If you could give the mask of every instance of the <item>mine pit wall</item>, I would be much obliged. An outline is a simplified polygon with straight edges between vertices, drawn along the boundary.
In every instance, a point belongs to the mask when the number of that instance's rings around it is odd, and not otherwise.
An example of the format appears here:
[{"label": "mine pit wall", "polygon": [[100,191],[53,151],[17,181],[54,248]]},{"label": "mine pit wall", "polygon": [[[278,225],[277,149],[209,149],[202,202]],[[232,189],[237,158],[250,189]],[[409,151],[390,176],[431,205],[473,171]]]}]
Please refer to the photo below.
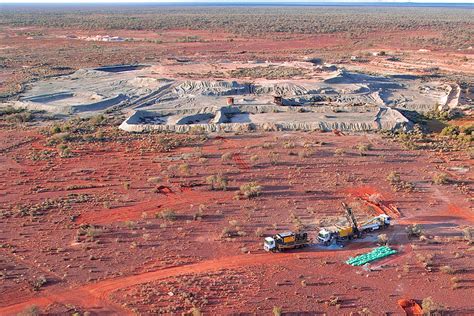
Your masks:
[{"label": "mine pit wall", "polygon": [[115,97],[102,100],[98,102],[92,103],[91,104],[75,105],[71,106],[71,108],[70,112],[73,113],[77,113],[93,111],[99,111],[104,110],[112,106],[116,106],[125,101],[128,101],[129,99],[126,95],[122,94],[120,94]]},{"label": "mine pit wall", "polygon": [[175,124],[177,125],[190,124],[195,121],[211,120],[213,118],[213,114],[208,113],[204,113],[202,114],[197,114],[186,116],[183,117],[177,120]]},{"label": "mine pit wall", "polygon": [[40,95],[30,97],[22,98],[21,101],[39,103],[44,104],[73,97],[74,94],[71,92],[57,92],[59,93],[55,93]]},{"label": "mine pit wall", "polygon": [[120,94],[114,97],[101,100],[97,102],[84,104],[74,105],[61,105],[44,103],[34,102],[30,100],[15,101],[12,105],[17,108],[26,108],[30,110],[44,111],[56,114],[75,114],[87,112],[103,111],[113,106],[119,106],[130,99],[124,94]]},{"label": "mine pit wall", "polygon": [[[56,105],[47,104],[41,103],[37,103],[29,101],[14,101],[10,104],[15,108],[25,108],[29,110],[38,111],[43,111],[55,114],[59,114],[63,113],[65,108],[63,107],[59,107]],[[65,110],[69,110],[69,106],[68,108]]]},{"label": "mine pit wall", "polygon": [[[207,132],[241,132],[254,130],[275,131],[312,131],[317,130],[330,131],[335,129],[348,132],[366,132],[378,130],[407,130],[412,128],[412,123],[399,112],[390,108],[380,108],[372,122],[326,122],[322,121],[316,122],[297,122],[275,123],[270,122],[260,123],[215,123],[217,117],[220,122],[225,114],[238,113],[242,112],[238,109],[224,107],[218,110],[217,114],[212,123],[208,124],[176,125],[163,125],[157,124],[153,125],[147,124],[140,124],[142,119],[148,117],[154,117],[164,114],[150,111],[136,111],[119,126],[121,130],[132,132],[161,131],[184,133],[198,129]],[[175,112],[167,114],[177,114]]]},{"label": "mine pit wall", "polygon": [[458,107],[461,90],[460,86],[456,84],[453,84],[448,87],[448,94],[444,97],[442,99],[439,106],[438,105],[438,110],[443,111],[451,111],[456,110],[457,106]]}]

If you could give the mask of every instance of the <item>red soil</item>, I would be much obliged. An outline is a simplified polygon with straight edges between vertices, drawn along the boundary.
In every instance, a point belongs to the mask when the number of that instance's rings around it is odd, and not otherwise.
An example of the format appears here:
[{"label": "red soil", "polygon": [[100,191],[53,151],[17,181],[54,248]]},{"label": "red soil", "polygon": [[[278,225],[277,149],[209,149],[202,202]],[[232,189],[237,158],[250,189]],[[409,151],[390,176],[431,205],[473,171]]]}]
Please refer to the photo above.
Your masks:
[{"label": "red soil", "polygon": [[[472,257],[469,247],[461,238],[461,229],[473,223],[468,196],[454,185],[440,187],[432,184],[430,172],[440,166],[446,168],[467,162],[467,154],[455,153],[457,160],[443,161],[436,152],[405,151],[392,141],[373,135],[348,135],[340,137],[331,133],[254,133],[247,135],[227,135],[160,153],[152,146],[161,135],[130,135],[117,137],[103,143],[69,143],[75,157],[69,158],[40,154],[38,150],[56,152],[56,148],[47,146],[47,137],[35,130],[27,132],[21,129],[1,129],[1,170],[7,176],[0,179],[1,229],[0,267],[5,276],[0,287],[0,315],[13,315],[34,304],[46,313],[66,313],[71,304],[83,311],[122,314],[135,312],[150,313],[152,307],[144,297],[153,297],[177,306],[188,306],[180,296],[174,296],[172,301],[165,299],[174,283],[183,277],[196,279],[201,302],[210,301],[201,308],[207,314],[249,313],[269,314],[274,306],[283,306],[284,311],[299,313],[350,314],[366,307],[376,314],[399,313],[398,299],[409,297],[420,300],[428,296],[461,314],[470,311],[470,303],[463,300],[471,291],[472,271],[468,270]],[[296,217],[305,225],[312,238],[316,236],[321,220],[332,222],[344,214],[338,205],[349,197],[363,198],[381,192],[382,206],[397,205],[402,215],[386,232],[390,245],[399,251],[397,255],[374,263],[371,271],[345,265],[346,258],[365,252],[376,246],[375,236],[351,243],[344,249],[325,248],[315,245],[300,251],[276,254],[262,253],[262,238],[255,233],[260,228],[265,236],[294,228]],[[218,286],[206,274],[218,272],[225,276],[240,275],[247,283],[236,282],[233,290],[227,286],[219,297],[209,297]],[[386,178],[391,170],[399,172],[403,179],[415,183],[417,191],[393,194]],[[261,197],[249,200],[232,199],[240,185],[254,180],[263,187]],[[229,191],[212,191],[204,184],[207,176],[221,173],[229,179]],[[409,239],[404,231],[407,224],[422,224],[428,241]],[[443,265],[451,265],[461,280],[455,290],[451,289],[452,275],[439,272]],[[185,162],[189,165],[190,174],[171,176],[167,168]],[[313,154],[306,159],[293,154],[283,144],[290,141],[296,144],[293,152],[312,148]],[[370,140],[374,147],[369,156],[360,156],[353,147]],[[49,282],[37,292],[32,290],[31,282],[43,274]],[[436,256],[430,272],[418,258],[435,252]],[[176,220],[168,220],[154,216],[166,208],[176,212]],[[221,231],[228,228],[241,232],[238,237],[222,238]],[[354,209],[357,216],[370,216],[369,210],[362,204]],[[222,161],[223,153],[237,153],[240,161]],[[82,235],[80,224],[94,224],[96,229]],[[340,307],[327,304],[331,296],[339,296]],[[225,304],[226,295],[240,303],[230,306]],[[334,150],[344,148],[345,157],[334,156]],[[193,157],[194,152],[206,158],[205,162]],[[166,194],[155,192],[160,185]],[[276,165],[270,160],[278,154]],[[152,296],[143,292],[155,289]],[[258,160],[250,162],[251,156],[257,156]],[[240,162],[247,164],[248,168],[241,168]],[[159,177],[159,183],[148,181]]]},{"label": "red soil", "polygon": [[421,307],[415,300],[409,299],[402,299],[398,301],[398,304],[402,307],[405,312],[407,316],[421,316],[423,315],[423,311]]}]

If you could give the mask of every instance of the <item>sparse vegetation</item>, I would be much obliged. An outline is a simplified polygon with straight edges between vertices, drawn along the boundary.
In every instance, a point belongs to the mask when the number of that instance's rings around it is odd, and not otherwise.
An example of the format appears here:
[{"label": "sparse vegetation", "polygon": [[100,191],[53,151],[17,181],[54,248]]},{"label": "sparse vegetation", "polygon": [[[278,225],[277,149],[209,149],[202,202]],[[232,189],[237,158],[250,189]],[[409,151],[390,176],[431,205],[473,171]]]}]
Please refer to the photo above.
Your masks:
[{"label": "sparse vegetation", "polygon": [[62,144],[58,146],[59,154],[60,157],[63,158],[68,158],[72,157],[72,153],[70,149],[67,145]]},{"label": "sparse vegetation", "polygon": [[8,122],[13,123],[23,123],[33,121],[34,117],[33,113],[24,108],[19,108],[8,107],[4,108],[0,108],[0,119],[5,120]]},{"label": "sparse vegetation", "polygon": [[356,145],[356,148],[361,156],[365,155],[368,150],[369,152],[372,148],[372,145],[369,143],[360,143]]},{"label": "sparse vegetation", "polygon": [[388,243],[388,236],[385,234],[379,234],[377,240],[378,238],[378,244],[381,245],[387,245]]},{"label": "sparse vegetation", "polygon": [[26,308],[21,312],[16,315],[18,316],[39,316],[41,313],[40,309],[35,305],[33,305]]},{"label": "sparse vegetation", "polygon": [[256,163],[258,162],[259,158],[259,156],[258,155],[254,155],[250,157],[250,161],[255,164]]},{"label": "sparse vegetation", "polygon": [[336,306],[340,304],[341,302],[340,298],[336,296],[331,296],[326,303],[327,303],[328,306]]},{"label": "sparse vegetation", "polygon": [[454,274],[455,272],[455,271],[451,266],[447,265],[440,267],[440,271],[446,274]]},{"label": "sparse vegetation", "polygon": [[223,154],[222,153],[221,160],[223,162],[227,162],[231,160],[233,156],[233,153],[232,152],[228,152]]},{"label": "sparse vegetation", "polygon": [[199,308],[195,307],[193,307],[190,312],[191,312],[191,315],[194,316],[201,316],[202,314],[201,310]]},{"label": "sparse vegetation", "polygon": [[392,173],[391,171],[387,177],[387,181],[388,180],[390,184],[395,184],[401,181],[401,178],[398,172],[396,172],[392,171]]},{"label": "sparse vegetation", "polygon": [[298,157],[302,159],[305,158],[309,158],[314,153],[309,149],[304,149],[306,150],[302,150],[298,152]]},{"label": "sparse vegetation", "polygon": [[276,79],[291,79],[298,76],[304,76],[306,73],[305,69],[295,68],[296,67],[275,66],[269,65],[271,66],[261,66],[250,68],[241,68],[231,71],[230,74],[232,77],[239,78],[253,78],[251,79],[260,78],[264,78],[269,80]]},{"label": "sparse vegetation", "polygon": [[227,189],[228,181],[226,177],[221,174],[216,174],[218,175],[212,175],[207,177],[205,182],[211,186],[211,190],[221,190],[225,191]]},{"label": "sparse vegetation", "polygon": [[221,237],[224,238],[230,238],[238,236],[238,233],[236,229],[231,227],[224,227],[221,233]]},{"label": "sparse vegetation", "polygon": [[281,316],[282,314],[282,307],[278,306],[274,306],[272,310],[273,315],[276,316]]},{"label": "sparse vegetation", "polygon": [[174,221],[177,219],[177,215],[175,211],[170,209],[165,209],[155,215],[157,216],[155,217],[170,221]]},{"label": "sparse vegetation", "polygon": [[180,165],[179,164],[178,170],[179,168],[179,172],[183,175],[189,175],[190,173],[190,168],[189,164],[185,163],[184,163]]},{"label": "sparse vegetation", "polygon": [[246,198],[249,199],[256,197],[257,197],[261,194],[262,188],[257,182],[251,182],[240,186],[240,195],[241,195]]},{"label": "sparse vegetation", "polygon": [[449,182],[449,178],[447,174],[443,173],[438,173],[433,176],[433,183],[438,185],[442,185],[450,183]]},{"label": "sparse vegetation", "polygon": [[42,276],[39,276],[32,280],[31,284],[34,291],[39,291],[43,286],[47,284],[48,281],[47,281],[46,277]]},{"label": "sparse vegetation", "polygon": [[[437,111],[412,121],[413,109],[442,106],[428,100],[442,99],[444,93],[457,84],[461,87],[460,108],[472,99],[472,80],[466,70],[472,44],[472,14],[458,7],[116,6],[98,9],[94,5],[66,11],[61,7],[26,6],[12,11],[12,5],[0,10],[2,37],[0,97],[14,83],[13,91],[26,94],[6,95],[13,101],[35,95],[38,101],[70,104],[90,96],[90,101],[111,104],[123,100],[103,114],[90,117],[93,112],[81,112],[67,122],[61,114],[48,117],[34,111],[0,107],[2,179],[0,182],[1,280],[13,302],[4,302],[0,311],[23,308],[32,302],[58,302],[45,307],[44,313],[88,315],[83,309],[91,306],[73,306],[75,296],[98,287],[97,312],[112,307],[101,299],[109,297],[116,309],[135,314],[186,315],[256,312],[258,314],[323,313],[372,315],[404,312],[395,304],[401,298],[421,299],[426,293],[461,312],[466,309],[461,300],[472,291],[473,228],[460,226],[468,223],[471,182],[468,157],[473,158],[471,116],[453,120],[447,111]],[[339,204],[343,199],[357,200],[354,211],[361,223],[379,211],[378,206],[394,218],[394,227],[369,234],[362,244],[349,242],[349,251],[324,250],[323,258],[313,248],[272,255],[263,253],[263,237],[288,231],[304,231],[314,240],[319,226],[345,225]],[[365,119],[373,117],[381,102],[390,99],[390,104],[417,125],[412,131],[350,133],[352,126],[362,129],[391,125],[390,109],[376,123]],[[368,251],[365,243],[385,245],[393,237],[400,247],[400,254],[369,266],[354,269],[343,262],[349,257]],[[58,84],[85,74],[91,82],[95,75],[126,78],[102,91],[86,84],[81,87],[91,93],[63,85],[70,92],[56,95]],[[144,132],[129,133],[117,128],[131,109],[157,108],[161,118],[142,117]],[[122,74],[91,70],[99,65],[146,63],[144,70]],[[237,124],[198,126],[223,114],[232,122],[244,122],[242,129],[231,131]],[[82,36],[129,36],[123,43],[86,41]],[[155,131],[150,125],[174,123],[176,113],[186,117],[190,125],[176,125],[177,133],[167,126]],[[422,301],[427,315],[441,315],[444,309],[429,298]],[[243,111],[234,115],[214,112],[233,97],[235,104],[229,108]],[[402,283],[409,296],[384,283]],[[42,315],[35,305],[21,315]],[[298,296],[303,305],[295,308],[289,298]],[[51,76],[51,95],[47,83],[35,82]],[[85,68],[70,77],[52,77]],[[305,123],[279,121],[293,116]],[[198,104],[205,99],[214,99],[200,110]],[[17,293],[36,291],[23,297],[13,297]],[[288,131],[293,128],[314,130],[310,132]],[[186,105],[174,99],[186,95]],[[124,96],[118,87],[123,83],[127,86]],[[418,193],[386,193],[390,185],[393,191]],[[415,219],[424,224],[407,226]],[[370,300],[375,293],[384,299]],[[214,130],[207,142],[207,130]]]},{"label": "sparse vegetation", "polygon": [[400,174],[397,172],[391,171],[387,177],[387,179],[391,185],[393,190],[397,192],[401,191],[408,192],[412,192],[416,189],[413,183],[403,180],[401,178]]},{"label": "sparse vegetation", "polygon": [[411,237],[420,237],[423,233],[423,231],[420,225],[416,224],[414,224],[406,227],[406,231],[408,236]]},{"label": "sparse vegetation", "polygon": [[334,151],[334,155],[337,156],[343,156],[345,154],[345,150],[342,148],[338,148]]},{"label": "sparse vegetation", "polygon": [[444,307],[443,306],[439,304],[434,302],[434,301],[431,297],[427,297],[422,300],[422,304],[421,305],[423,312],[424,315],[429,316],[442,315],[442,313],[446,311]]},{"label": "sparse vegetation", "polygon": [[474,227],[467,227],[462,230],[463,234],[465,240],[470,244],[474,243]]}]

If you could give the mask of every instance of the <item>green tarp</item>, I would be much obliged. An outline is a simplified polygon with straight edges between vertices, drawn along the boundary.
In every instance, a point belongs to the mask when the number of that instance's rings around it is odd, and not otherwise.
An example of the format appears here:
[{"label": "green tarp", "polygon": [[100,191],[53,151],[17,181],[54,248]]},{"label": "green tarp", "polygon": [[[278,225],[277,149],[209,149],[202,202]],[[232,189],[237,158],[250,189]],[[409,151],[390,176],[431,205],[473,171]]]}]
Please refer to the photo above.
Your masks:
[{"label": "green tarp", "polygon": [[361,255],[358,256],[354,258],[350,258],[345,262],[348,264],[354,266],[360,266],[372,261],[380,259],[396,253],[397,253],[397,251],[390,248],[390,247],[386,246],[382,246],[380,247],[374,248],[371,252]]}]

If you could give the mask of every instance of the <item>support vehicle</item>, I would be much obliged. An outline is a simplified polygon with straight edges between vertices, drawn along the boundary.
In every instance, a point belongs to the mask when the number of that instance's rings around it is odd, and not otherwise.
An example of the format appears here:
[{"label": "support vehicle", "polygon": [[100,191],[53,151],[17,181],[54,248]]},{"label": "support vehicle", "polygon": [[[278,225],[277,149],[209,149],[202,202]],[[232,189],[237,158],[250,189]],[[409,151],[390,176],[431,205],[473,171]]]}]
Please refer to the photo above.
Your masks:
[{"label": "support vehicle", "polygon": [[310,241],[306,232],[297,233],[293,232],[287,232],[283,233],[279,233],[271,237],[266,237],[264,241],[264,250],[273,252],[282,251],[289,249],[293,249],[300,248],[304,247],[310,244]]},{"label": "support vehicle", "polygon": [[319,242],[327,246],[334,242],[339,243],[356,238],[361,238],[363,234],[372,231],[378,230],[386,227],[390,225],[390,218],[387,214],[382,214],[368,220],[359,224],[357,222],[351,208],[350,208],[343,202],[343,207],[345,211],[346,218],[347,218],[350,226],[335,226],[335,229],[322,228],[319,232],[318,237]]}]

